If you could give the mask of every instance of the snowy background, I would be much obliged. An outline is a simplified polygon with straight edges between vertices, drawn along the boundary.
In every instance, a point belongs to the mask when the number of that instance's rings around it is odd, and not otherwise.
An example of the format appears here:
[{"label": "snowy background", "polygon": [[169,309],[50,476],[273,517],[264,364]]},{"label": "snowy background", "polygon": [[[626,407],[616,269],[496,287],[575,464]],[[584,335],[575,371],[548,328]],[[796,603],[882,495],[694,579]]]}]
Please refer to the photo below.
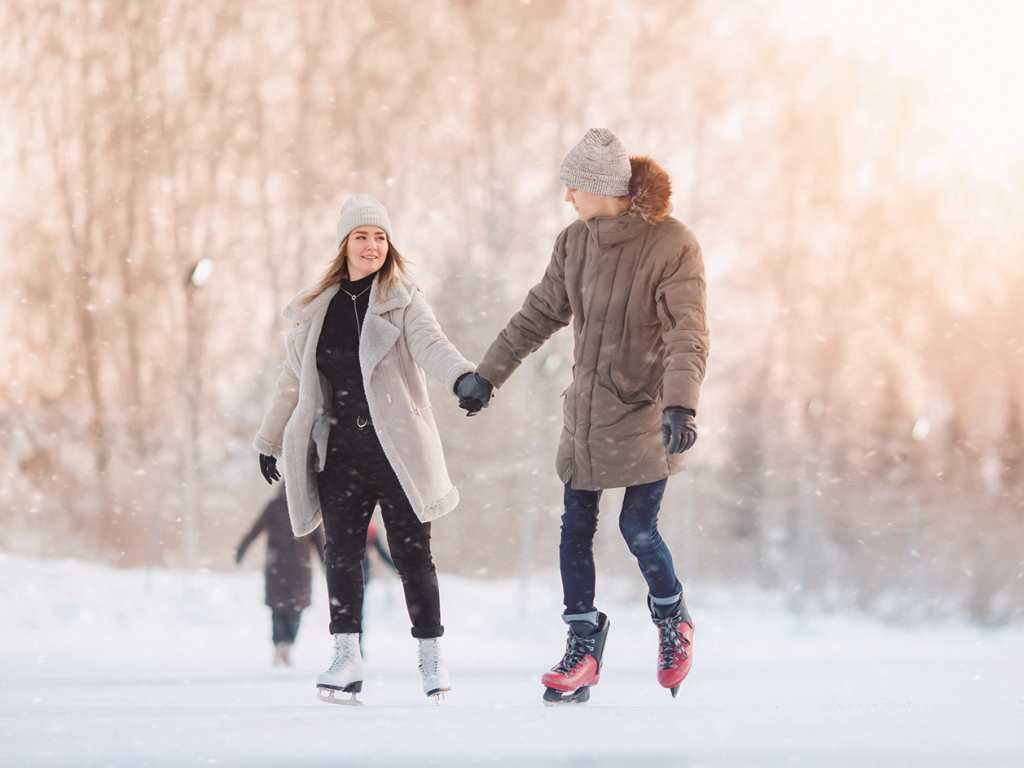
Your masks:
[{"label": "snowy background", "polygon": [[552,709],[542,706],[539,676],[559,658],[565,642],[555,575],[530,582],[526,610],[519,614],[520,585],[514,581],[477,581],[442,574],[446,653],[453,683],[449,706],[438,707],[422,695],[399,583],[392,577],[376,578],[369,587],[366,617],[366,680],[360,709],[321,704],[315,697],[314,679],[330,662],[323,580],[314,579],[314,604],[304,614],[292,670],[270,666],[269,612],[262,604],[263,577],[255,570],[230,573],[118,570],[77,561],[42,561],[0,554],[0,764],[6,768],[54,766],[443,766],[723,766],[1019,768],[1024,762],[1024,628],[984,629],[952,623],[902,628],[852,616],[792,616],[773,597],[733,590],[693,588],[688,599],[696,622],[695,664],[676,701],[654,681],[655,631],[632,585],[602,579],[603,607],[612,620],[602,681],[585,707]]},{"label": "snowy background", "polygon": [[[1024,763],[1024,103],[1024,5],[1018,0],[685,0],[90,0],[0,0],[0,653],[0,768],[55,766],[586,765],[1020,768]],[[572,353],[571,333],[559,333],[504,386],[487,414],[469,421],[437,387],[432,395],[450,470],[464,501],[434,529],[453,689],[447,709],[422,696],[400,590],[387,576],[369,586],[365,708],[332,707],[316,701],[313,682],[331,656],[321,575],[289,670],[273,669],[258,557],[232,568],[234,547],[272,491],[260,479],[252,444],[283,356],[281,307],[331,259],[337,213],[347,195],[363,191],[387,204],[400,247],[453,343],[476,361],[544,270],[556,233],[574,218],[555,173],[565,153],[592,126],[611,127],[631,151],[659,159],[673,179],[675,215],[695,231],[706,255],[712,348],[689,471],[670,482],[661,520],[697,622],[694,670],[676,701],[654,683],[655,639],[636,566],[611,523],[596,538],[601,606],[613,618],[604,676],[589,706],[565,711],[542,708],[539,675],[559,659],[564,641],[556,565],[561,486],[551,469]],[[196,281],[198,263],[217,268]]]}]

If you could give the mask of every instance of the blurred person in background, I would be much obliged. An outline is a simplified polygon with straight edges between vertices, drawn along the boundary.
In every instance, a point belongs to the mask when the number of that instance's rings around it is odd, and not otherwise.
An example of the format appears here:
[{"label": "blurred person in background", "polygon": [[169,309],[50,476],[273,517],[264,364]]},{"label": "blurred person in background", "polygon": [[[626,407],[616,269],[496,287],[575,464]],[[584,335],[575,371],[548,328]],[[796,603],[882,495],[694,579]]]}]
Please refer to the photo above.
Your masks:
[{"label": "blurred person in background", "polygon": [[265,507],[238,545],[235,560],[237,565],[241,563],[248,549],[259,535],[265,532],[268,538],[264,568],[265,582],[265,602],[272,612],[272,640],[275,648],[274,665],[291,666],[291,648],[295,641],[299,628],[302,611],[310,605],[312,569],[310,565],[310,553],[315,550],[322,564],[324,553],[324,530],[320,525],[310,534],[297,538],[292,533],[283,484],[278,492]]},{"label": "blurred person in background", "polygon": [[[451,684],[438,641],[443,634],[438,583],[430,545],[431,522],[455,508],[459,494],[449,478],[426,387],[424,371],[440,381],[453,397],[459,378],[475,370],[446,338],[420,290],[409,281],[405,259],[393,245],[391,225],[384,205],[361,193],[345,200],[336,229],[336,256],[318,283],[299,293],[282,313],[295,324],[286,337],[286,356],[271,403],[254,443],[267,482],[281,478],[276,459],[282,457],[292,529],[296,536],[306,535],[322,521],[326,537],[325,561],[335,659],[328,670],[317,678],[318,697],[325,702],[357,705],[363,681],[363,665],[359,642],[365,585],[362,566],[367,544],[367,531],[375,506],[379,503],[391,546],[391,555],[402,582],[418,654],[424,693],[442,703]],[[352,693],[349,700],[334,698],[338,691]]]},{"label": "blurred person in background", "polygon": [[669,552],[656,527],[667,478],[685,469],[685,454],[698,438],[695,421],[708,350],[705,273],[701,249],[693,233],[671,214],[671,185],[667,173],[648,157],[629,157],[619,139],[605,129],[591,129],[563,160],[560,177],[579,219],[559,233],[546,273],[489,348],[475,373],[459,382],[460,405],[471,415],[488,406],[493,388],[502,386],[527,356],[572,320],[575,333],[573,380],[564,395],[564,424],[557,455],[557,470],[565,488],[559,557],[568,637],[564,658],[542,678],[547,705],[588,701],[590,687],[598,683],[609,620],[595,605],[595,569],[593,547],[602,490],[612,488],[626,489],[618,525],[649,586],[648,607],[659,632],[658,681],[675,696],[692,663],[693,626]]}]

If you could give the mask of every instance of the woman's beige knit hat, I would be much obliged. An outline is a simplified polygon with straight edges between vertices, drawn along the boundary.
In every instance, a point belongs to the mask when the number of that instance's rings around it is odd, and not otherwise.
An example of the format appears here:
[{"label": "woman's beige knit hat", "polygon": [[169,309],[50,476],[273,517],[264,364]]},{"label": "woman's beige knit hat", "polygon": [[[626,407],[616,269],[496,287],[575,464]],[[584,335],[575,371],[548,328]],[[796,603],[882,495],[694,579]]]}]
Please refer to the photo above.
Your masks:
[{"label": "woman's beige knit hat", "polygon": [[570,150],[561,164],[560,181],[568,187],[597,195],[616,197],[630,195],[629,184],[631,177],[631,164],[624,147],[617,137],[607,128],[596,128],[589,130],[580,142]]},{"label": "woman's beige knit hat", "polygon": [[336,230],[336,247],[339,248],[346,236],[356,227],[370,225],[379,227],[387,233],[388,239],[392,239],[391,227],[386,208],[374,198],[364,194],[357,194],[348,198],[343,205]]}]

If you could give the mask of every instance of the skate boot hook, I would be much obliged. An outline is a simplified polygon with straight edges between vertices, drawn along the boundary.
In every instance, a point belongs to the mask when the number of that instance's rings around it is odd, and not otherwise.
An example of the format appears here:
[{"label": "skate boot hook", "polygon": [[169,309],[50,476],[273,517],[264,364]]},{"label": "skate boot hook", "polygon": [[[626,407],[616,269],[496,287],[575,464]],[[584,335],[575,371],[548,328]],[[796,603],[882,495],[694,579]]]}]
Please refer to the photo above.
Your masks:
[{"label": "skate boot hook", "polygon": [[450,679],[440,647],[439,638],[420,638],[418,642],[418,664],[422,679],[423,692],[428,696],[433,696],[437,705],[444,705],[448,703],[444,693],[450,691]]},{"label": "skate boot hook", "polygon": [[681,592],[678,602],[670,605],[658,605],[648,595],[648,604],[653,622],[658,629],[659,635],[659,652],[657,677],[660,685],[671,690],[672,696],[676,699],[681,684],[689,672],[692,665],[692,649],[694,626]]},{"label": "skate boot hook", "polygon": [[[334,634],[334,658],[329,669],[318,677],[316,681],[318,699],[326,703],[360,707],[364,704],[356,698],[356,694],[361,691],[363,679],[363,665],[359,645],[358,633],[350,634]],[[351,693],[350,699],[337,699],[336,693]]]},{"label": "skate boot hook", "polygon": [[590,697],[589,688],[599,683],[604,647],[610,623],[605,614],[599,612],[597,626],[588,621],[570,621],[565,654],[560,662],[542,677],[542,683],[547,687],[542,700],[546,706],[586,703]]}]

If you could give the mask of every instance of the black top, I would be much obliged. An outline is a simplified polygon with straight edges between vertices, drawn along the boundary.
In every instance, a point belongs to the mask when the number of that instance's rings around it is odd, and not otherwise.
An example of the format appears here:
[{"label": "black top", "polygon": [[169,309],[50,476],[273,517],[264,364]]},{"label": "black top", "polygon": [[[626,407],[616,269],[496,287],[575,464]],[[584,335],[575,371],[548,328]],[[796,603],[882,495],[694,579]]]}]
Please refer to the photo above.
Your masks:
[{"label": "black top", "polygon": [[327,379],[333,389],[332,412],[337,421],[347,426],[354,423],[359,416],[368,421],[369,413],[359,360],[359,335],[368,307],[374,274],[354,282],[342,281],[338,292],[329,305],[320,334],[317,347],[317,366]]}]

